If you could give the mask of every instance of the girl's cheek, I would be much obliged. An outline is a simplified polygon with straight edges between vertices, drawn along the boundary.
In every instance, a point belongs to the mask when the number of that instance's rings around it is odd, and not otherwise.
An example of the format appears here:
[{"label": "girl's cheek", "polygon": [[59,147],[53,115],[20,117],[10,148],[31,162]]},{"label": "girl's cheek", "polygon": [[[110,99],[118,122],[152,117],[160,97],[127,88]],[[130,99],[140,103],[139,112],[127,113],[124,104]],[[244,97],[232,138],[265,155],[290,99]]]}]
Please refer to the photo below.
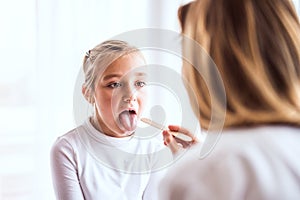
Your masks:
[{"label": "girl's cheek", "polygon": [[147,96],[148,92],[146,88],[144,87],[140,89],[139,88],[138,93],[140,95],[148,97]]},{"label": "girl's cheek", "polygon": [[146,106],[147,102],[147,98],[148,99],[146,95],[147,94],[143,95],[140,95],[139,102],[139,106],[141,111],[143,111]]},{"label": "girl's cheek", "polygon": [[115,95],[111,96],[111,98],[109,100],[110,103],[112,108],[117,109],[122,105],[122,96],[119,92],[119,94],[116,93]]}]

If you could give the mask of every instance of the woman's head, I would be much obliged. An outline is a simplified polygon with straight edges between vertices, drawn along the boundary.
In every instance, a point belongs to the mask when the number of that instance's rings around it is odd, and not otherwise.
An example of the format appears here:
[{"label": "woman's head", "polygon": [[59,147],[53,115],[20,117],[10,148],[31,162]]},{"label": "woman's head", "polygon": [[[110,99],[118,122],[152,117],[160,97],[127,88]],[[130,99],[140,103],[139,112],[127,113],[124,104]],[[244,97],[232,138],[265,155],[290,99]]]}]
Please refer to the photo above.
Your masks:
[{"label": "woman's head", "polygon": [[[201,45],[216,64],[224,84],[226,95],[226,112],[225,127],[274,123],[286,123],[300,125],[300,26],[297,16],[290,0],[244,0],[240,1],[230,0],[199,0],[181,7],[178,12],[183,35],[192,39]],[[206,84],[203,79],[189,63],[184,62],[183,71],[184,76],[189,82],[197,95],[199,107],[194,108],[196,112],[200,112],[200,121],[205,129],[209,126],[211,114],[211,107],[210,100],[213,94],[209,94]],[[200,55],[193,55],[194,59],[198,59],[201,68],[209,67]],[[187,48],[190,52],[194,50],[183,42],[183,55]]]},{"label": "woman's head", "polygon": [[83,65],[85,77],[85,82],[83,85],[83,93],[85,97],[90,103],[94,105],[95,111],[94,119],[96,119],[100,127],[99,127],[105,134],[116,137],[124,137],[132,134],[136,128],[137,119],[143,110],[146,98],[146,94],[144,90],[146,75],[143,66],[146,64],[144,58],[139,50],[123,41],[115,40],[111,40],[100,44],[88,52],[84,59]]}]

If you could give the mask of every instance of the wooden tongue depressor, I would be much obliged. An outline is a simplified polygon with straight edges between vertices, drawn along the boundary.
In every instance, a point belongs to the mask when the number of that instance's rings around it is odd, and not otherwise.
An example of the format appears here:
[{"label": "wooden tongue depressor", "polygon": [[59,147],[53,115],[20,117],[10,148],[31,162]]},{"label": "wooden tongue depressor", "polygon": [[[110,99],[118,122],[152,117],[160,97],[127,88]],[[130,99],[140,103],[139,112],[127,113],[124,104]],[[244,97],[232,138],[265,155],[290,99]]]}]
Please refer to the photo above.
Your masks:
[{"label": "wooden tongue depressor", "polygon": [[[191,137],[179,132],[169,131],[173,136],[183,141],[187,142],[191,142],[193,139]],[[155,122],[147,118],[141,118],[141,121],[150,125],[158,129],[163,130],[167,130],[167,128],[162,125]]]}]

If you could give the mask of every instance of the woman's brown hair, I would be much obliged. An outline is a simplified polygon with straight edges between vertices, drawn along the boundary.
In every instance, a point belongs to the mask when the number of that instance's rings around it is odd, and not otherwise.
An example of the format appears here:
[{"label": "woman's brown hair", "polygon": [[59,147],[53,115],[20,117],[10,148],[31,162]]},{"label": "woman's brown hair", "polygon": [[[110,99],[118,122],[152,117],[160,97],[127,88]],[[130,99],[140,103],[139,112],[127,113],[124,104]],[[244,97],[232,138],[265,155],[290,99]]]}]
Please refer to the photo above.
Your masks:
[{"label": "woman's brown hair", "polygon": [[[285,124],[300,125],[300,29],[299,20],[291,0],[198,0],[179,8],[178,13],[183,36],[192,39],[203,47],[214,62],[221,76],[225,88],[226,96],[225,121],[224,128],[235,126],[244,126],[266,124]],[[214,98],[205,85],[214,84],[205,81],[191,64],[184,62],[183,67],[184,78],[189,82],[197,98],[198,104],[192,104],[193,108],[196,113],[200,112],[199,120],[203,128],[208,128],[211,122],[211,115],[212,107],[210,99]],[[202,56],[194,54],[194,58],[200,60],[201,68],[208,68],[208,65],[203,64]],[[193,52],[192,47],[187,46],[183,41],[183,51],[188,50]]]}]

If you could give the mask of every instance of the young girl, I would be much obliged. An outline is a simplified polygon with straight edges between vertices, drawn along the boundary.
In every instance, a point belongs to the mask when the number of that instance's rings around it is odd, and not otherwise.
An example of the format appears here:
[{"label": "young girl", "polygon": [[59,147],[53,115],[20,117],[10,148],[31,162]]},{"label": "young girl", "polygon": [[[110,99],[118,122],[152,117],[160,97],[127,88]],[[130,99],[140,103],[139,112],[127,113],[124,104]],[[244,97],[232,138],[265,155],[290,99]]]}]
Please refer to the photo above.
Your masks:
[{"label": "young girl", "polygon": [[156,199],[157,184],[163,174],[163,170],[157,170],[168,163],[172,157],[167,151],[159,151],[163,145],[155,140],[141,140],[134,136],[138,121],[144,108],[147,95],[145,90],[147,74],[144,67],[145,63],[144,58],[139,50],[123,41],[111,40],[98,45],[87,53],[84,59],[83,64],[85,79],[82,89],[83,94],[87,101],[94,106],[94,114],[86,120],[84,124],[70,131],[58,139],[53,146],[51,153],[51,163],[54,187],[57,198],[65,200],[94,199]]}]

